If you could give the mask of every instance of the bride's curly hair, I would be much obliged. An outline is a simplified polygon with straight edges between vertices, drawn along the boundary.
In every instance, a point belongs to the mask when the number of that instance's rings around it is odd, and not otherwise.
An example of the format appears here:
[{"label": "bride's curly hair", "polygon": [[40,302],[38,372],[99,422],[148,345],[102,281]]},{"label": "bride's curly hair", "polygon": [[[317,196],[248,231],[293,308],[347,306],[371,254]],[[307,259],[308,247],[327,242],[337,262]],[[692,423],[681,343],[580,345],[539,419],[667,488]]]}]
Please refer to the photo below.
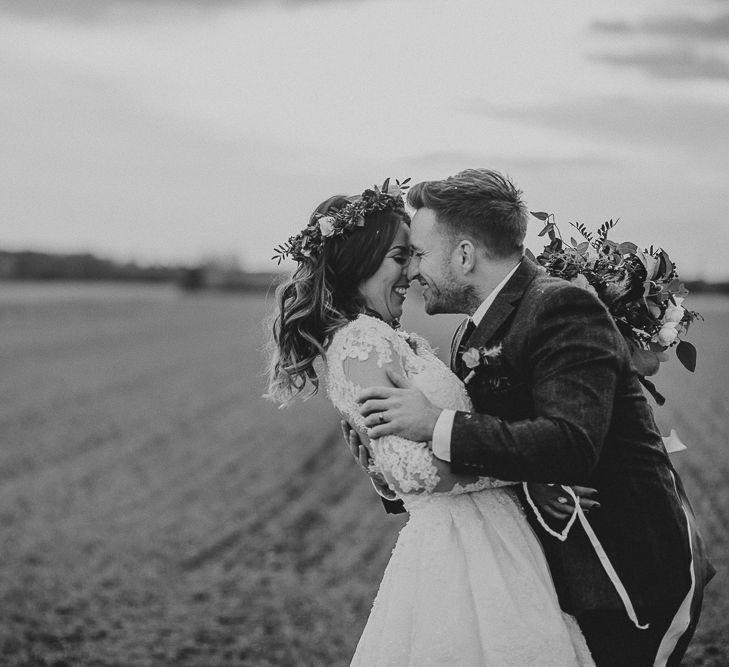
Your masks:
[{"label": "bride's curly hair", "polygon": [[[317,392],[320,378],[314,364],[318,357],[323,358],[335,332],[366,310],[365,302],[359,291],[361,283],[374,275],[382,263],[402,222],[409,225],[410,219],[403,209],[365,212],[365,225],[353,228],[347,235],[327,238],[319,251],[301,259],[292,275],[276,289],[276,304],[271,329],[271,340],[269,344],[270,367],[267,398],[284,406],[310,386],[309,397]],[[320,217],[340,210],[352,200],[338,194],[321,203],[311,215],[309,224]]]}]

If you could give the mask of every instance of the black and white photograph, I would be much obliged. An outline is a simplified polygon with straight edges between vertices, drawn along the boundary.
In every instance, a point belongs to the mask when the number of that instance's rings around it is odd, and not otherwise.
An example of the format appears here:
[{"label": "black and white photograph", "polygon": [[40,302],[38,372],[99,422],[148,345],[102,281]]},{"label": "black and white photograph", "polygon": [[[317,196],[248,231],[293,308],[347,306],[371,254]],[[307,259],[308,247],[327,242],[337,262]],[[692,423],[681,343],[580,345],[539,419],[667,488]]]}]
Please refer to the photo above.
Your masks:
[{"label": "black and white photograph", "polygon": [[726,0],[565,1],[401,0],[0,0],[0,666],[28,667],[725,667],[729,662],[729,6]]}]

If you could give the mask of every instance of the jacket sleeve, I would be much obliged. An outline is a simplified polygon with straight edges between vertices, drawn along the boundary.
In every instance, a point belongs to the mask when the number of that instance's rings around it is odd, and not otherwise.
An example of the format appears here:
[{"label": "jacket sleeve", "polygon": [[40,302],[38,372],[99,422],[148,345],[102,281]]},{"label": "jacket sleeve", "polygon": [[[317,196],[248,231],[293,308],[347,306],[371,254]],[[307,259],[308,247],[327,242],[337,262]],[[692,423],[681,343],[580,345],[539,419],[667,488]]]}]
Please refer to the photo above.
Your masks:
[{"label": "jacket sleeve", "polygon": [[391,514],[400,514],[406,511],[402,500],[389,500],[381,497],[382,502],[386,513]]},{"label": "jacket sleeve", "polygon": [[606,308],[587,291],[571,285],[562,285],[550,292],[542,294],[537,303],[532,324],[515,352],[531,391],[534,410],[532,418],[511,422],[486,414],[457,412],[454,419],[451,450],[451,466],[454,473],[470,472],[505,479],[572,484],[584,482],[596,466],[611,421],[614,398],[620,372],[625,362],[623,340]]}]

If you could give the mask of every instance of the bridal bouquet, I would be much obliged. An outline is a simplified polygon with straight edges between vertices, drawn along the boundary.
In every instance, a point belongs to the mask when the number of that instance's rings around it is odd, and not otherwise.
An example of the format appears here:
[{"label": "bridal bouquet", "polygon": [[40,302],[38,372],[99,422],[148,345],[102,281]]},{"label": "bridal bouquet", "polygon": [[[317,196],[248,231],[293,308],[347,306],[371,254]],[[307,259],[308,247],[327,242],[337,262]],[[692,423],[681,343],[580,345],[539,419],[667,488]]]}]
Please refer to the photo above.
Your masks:
[{"label": "bridal bouquet", "polygon": [[539,235],[548,235],[549,243],[535,260],[544,267],[550,275],[568,280],[594,293],[605,304],[631,348],[634,363],[640,374],[643,383],[660,405],[665,401],[646,377],[657,373],[660,362],[668,358],[668,350],[673,348],[679,361],[690,371],[695,371],[697,354],[695,347],[683,338],[692,322],[701,318],[699,313],[687,309],[682,305],[688,293],[678,277],[676,267],[664,249],[640,250],[636,244],[628,241],[618,242],[608,239],[609,233],[618,222],[611,219],[601,225],[596,232],[589,231],[582,223],[570,223],[583,239],[579,242],[573,237],[568,243],[563,239],[551,213],[531,212],[533,216],[546,224]]}]

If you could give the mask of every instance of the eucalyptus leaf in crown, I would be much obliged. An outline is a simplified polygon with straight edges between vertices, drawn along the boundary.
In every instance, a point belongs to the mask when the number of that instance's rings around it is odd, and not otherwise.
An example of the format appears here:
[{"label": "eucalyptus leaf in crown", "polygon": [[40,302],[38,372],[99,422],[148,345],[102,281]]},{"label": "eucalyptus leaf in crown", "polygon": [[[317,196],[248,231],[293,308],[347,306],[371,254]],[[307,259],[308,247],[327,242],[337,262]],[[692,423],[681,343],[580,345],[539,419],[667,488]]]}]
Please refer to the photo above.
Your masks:
[{"label": "eucalyptus leaf in crown", "polygon": [[550,275],[562,278],[592,292],[605,304],[620,331],[631,347],[634,363],[642,378],[643,384],[661,405],[665,400],[645,377],[657,373],[660,362],[668,359],[667,350],[674,347],[678,360],[692,373],[696,368],[697,351],[693,345],[683,339],[691,323],[701,318],[699,313],[687,309],[682,305],[688,293],[678,276],[675,265],[664,248],[641,250],[630,241],[616,242],[607,237],[618,221],[610,219],[593,232],[581,223],[569,223],[581,235],[581,242],[571,237],[568,244],[563,238],[552,214],[541,212],[530,213],[545,224],[538,236],[548,236],[549,242],[536,260]]},{"label": "eucalyptus leaf in crown", "polygon": [[327,239],[335,237],[342,237],[357,227],[364,226],[366,213],[390,210],[402,210],[405,206],[403,196],[409,185],[410,177],[401,182],[396,179],[393,183],[389,177],[380,187],[376,185],[366,190],[343,207],[335,211],[324,214],[317,214],[313,216],[306,228],[275,248],[273,258],[279,264],[288,256],[299,263],[319,254]]}]

